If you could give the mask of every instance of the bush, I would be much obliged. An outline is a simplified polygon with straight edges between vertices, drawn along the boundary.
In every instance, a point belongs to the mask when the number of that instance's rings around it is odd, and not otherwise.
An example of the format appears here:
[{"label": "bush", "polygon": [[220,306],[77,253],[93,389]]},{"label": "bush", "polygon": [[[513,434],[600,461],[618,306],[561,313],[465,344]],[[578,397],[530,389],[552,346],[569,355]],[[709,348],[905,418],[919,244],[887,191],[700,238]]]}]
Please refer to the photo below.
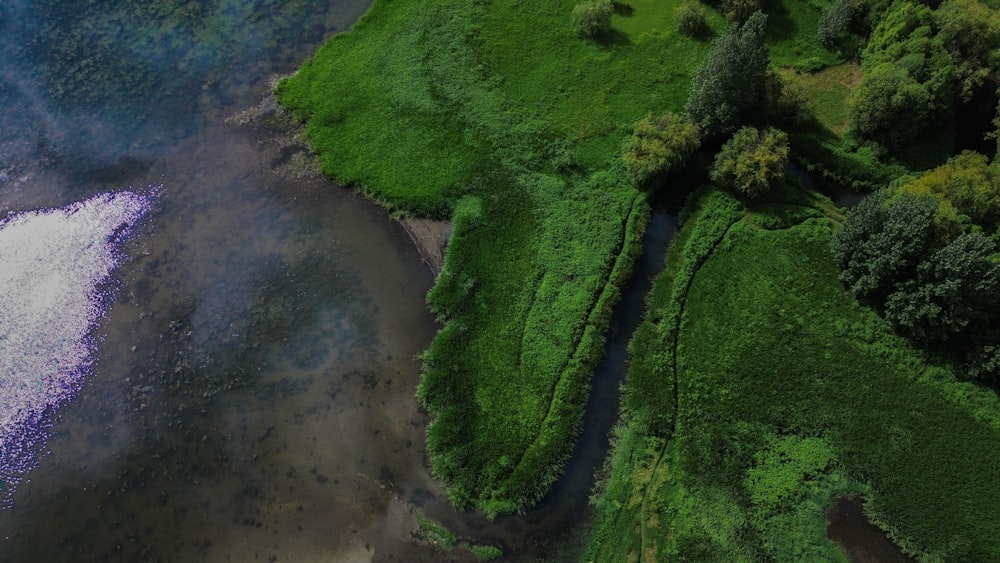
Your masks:
[{"label": "bush", "polygon": [[489,561],[499,559],[503,554],[501,549],[492,545],[474,545],[469,548],[479,561]]},{"label": "bush", "polygon": [[711,179],[720,185],[734,188],[737,192],[753,198],[765,193],[773,181],[782,176],[788,161],[789,148],[787,135],[782,131],[772,128],[761,130],[751,127],[744,127],[735,133],[731,139],[724,144],[721,150],[716,156],[710,175]]},{"label": "bush", "polygon": [[593,38],[606,34],[611,28],[611,19],[614,9],[612,0],[587,0],[576,5],[572,12],[572,23],[575,31],[580,37]]},{"label": "bush", "polygon": [[630,180],[641,185],[656,175],[664,173],[686,162],[700,144],[700,132],[695,124],[683,117],[668,114],[654,121],[650,115],[633,125],[633,134],[624,142],[622,158]]},{"label": "bush", "polygon": [[704,9],[696,2],[690,1],[684,3],[675,10],[675,16],[678,32],[689,37],[695,38],[699,38],[705,35],[709,30]]}]

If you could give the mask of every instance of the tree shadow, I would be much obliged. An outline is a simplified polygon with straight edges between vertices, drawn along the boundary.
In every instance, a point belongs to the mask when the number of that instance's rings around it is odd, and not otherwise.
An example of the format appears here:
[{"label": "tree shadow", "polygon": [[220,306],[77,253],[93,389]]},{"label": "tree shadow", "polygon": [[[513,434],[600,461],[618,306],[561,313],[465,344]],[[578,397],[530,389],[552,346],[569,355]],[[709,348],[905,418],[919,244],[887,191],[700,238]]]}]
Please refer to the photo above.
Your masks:
[{"label": "tree shadow", "polygon": [[798,24],[791,16],[783,0],[761,0],[761,9],[768,17],[766,35],[767,41],[780,41],[794,37],[798,31]]},{"label": "tree shadow", "polygon": [[594,38],[593,41],[600,46],[605,48],[627,46],[632,44],[632,39],[625,33],[616,29],[612,29]]},{"label": "tree shadow", "polygon": [[635,11],[633,6],[627,2],[613,2],[613,9],[615,14],[622,17],[632,17]]}]

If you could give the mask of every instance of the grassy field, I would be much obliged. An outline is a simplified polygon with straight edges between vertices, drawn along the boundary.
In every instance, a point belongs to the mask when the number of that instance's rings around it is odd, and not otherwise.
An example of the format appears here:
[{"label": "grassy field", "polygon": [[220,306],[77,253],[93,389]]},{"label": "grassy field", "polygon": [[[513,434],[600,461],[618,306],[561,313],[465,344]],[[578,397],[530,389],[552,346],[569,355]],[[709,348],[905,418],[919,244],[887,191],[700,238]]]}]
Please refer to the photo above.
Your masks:
[{"label": "grassy field", "polygon": [[[632,343],[633,362],[626,391],[625,411],[604,492],[597,503],[600,515],[586,559],[593,561],[657,560],[843,560],[825,534],[824,511],[834,494],[865,494],[871,517],[909,551],[929,560],[982,561],[1000,552],[1000,543],[991,526],[998,518],[1000,470],[992,446],[998,438],[1000,403],[993,392],[957,380],[947,367],[937,366],[896,336],[874,312],[859,305],[840,284],[828,241],[838,215],[827,205],[787,198],[782,205],[744,208],[731,197],[716,193],[706,196],[670,252],[668,269],[654,285],[644,327]],[[670,416],[655,426],[648,423],[667,403]]]},{"label": "grassy field", "polygon": [[[610,312],[629,273],[649,211],[644,194],[627,180],[618,158],[621,143],[635,121],[647,115],[683,111],[691,76],[727,22],[715,10],[707,10],[710,33],[698,40],[677,33],[673,14],[682,1],[635,0],[612,17],[612,32],[594,41],[575,37],[570,21],[574,0],[548,2],[431,0],[419,3],[379,0],[351,32],[337,35],[276,90],[280,102],[308,123],[307,133],[327,173],[400,213],[453,218],[454,228],[443,271],[428,301],[445,326],[424,355],[425,374],[417,396],[432,415],[427,440],[432,466],[457,506],[474,505],[492,515],[526,509],[544,494],[561,471],[578,432],[592,369],[599,359]],[[815,25],[824,3],[771,2],[769,36],[776,64],[815,68],[838,62],[815,39]]]}]

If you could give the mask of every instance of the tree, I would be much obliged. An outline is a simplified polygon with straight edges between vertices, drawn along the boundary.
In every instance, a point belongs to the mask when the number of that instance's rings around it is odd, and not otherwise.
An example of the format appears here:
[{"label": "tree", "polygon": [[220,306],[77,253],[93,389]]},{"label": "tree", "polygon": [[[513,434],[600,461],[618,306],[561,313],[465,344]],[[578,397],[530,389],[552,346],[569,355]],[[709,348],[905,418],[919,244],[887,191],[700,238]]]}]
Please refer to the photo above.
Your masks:
[{"label": "tree", "polygon": [[957,70],[953,60],[945,48],[941,38],[935,36],[933,12],[927,6],[904,2],[896,2],[874,28],[862,55],[863,78],[847,100],[853,129],[865,138],[875,140],[892,148],[900,148],[921,132],[936,118],[947,114],[954,102]]},{"label": "tree", "polygon": [[748,20],[751,15],[761,9],[761,5],[759,0],[723,0],[722,6],[725,17],[730,21],[742,24]]},{"label": "tree", "polygon": [[579,36],[587,38],[594,38],[607,33],[611,28],[611,17],[614,11],[612,0],[585,0],[574,7],[571,17],[574,29]]},{"label": "tree", "polygon": [[842,269],[841,278],[856,297],[873,298],[879,301],[895,290],[896,285],[913,277],[917,265],[927,253],[933,239],[933,218],[937,207],[934,200],[905,194],[890,200],[886,191],[879,191],[861,201],[844,224],[832,237],[832,248],[835,258]]},{"label": "tree", "polygon": [[743,127],[728,140],[716,156],[710,175],[712,180],[722,185],[732,187],[738,192],[751,197],[756,197],[768,190],[772,181],[783,175],[788,159],[789,150],[787,134],[771,127],[761,131],[753,127]]},{"label": "tree", "polygon": [[1000,70],[1000,56],[996,53],[1000,45],[1000,13],[977,0],[946,0],[934,13],[935,21],[939,30],[937,36],[958,66],[958,74],[963,98],[968,101],[974,91],[991,73]]},{"label": "tree", "polygon": [[831,49],[842,47],[851,41],[846,40],[850,35],[850,29],[854,19],[858,14],[858,7],[854,0],[835,0],[831,6],[825,10],[818,20],[817,31],[817,36],[819,40],[826,48]]},{"label": "tree", "polygon": [[896,188],[897,192],[933,198],[940,202],[935,218],[936,226],[941,233],[956,235],[970,223],[978,225],[991,232],[1000,226],[1000,170],[996,164],[990,164],[986,156],[970,151],[965,151],[944,164],[917,178],[904,183]]},{"label": "tree", "polygon": [[1000,301],[1000,265],[990,258],[998,250],[992,240],[977,232],[960,236],[919,263],[916,277],[901,283],[885,302],[885,317],[909,335],[924,342],[946,341],[953,336],[985,327],[995,312]]},{"label": "tree", "polygon": [[764,36],[767,16],[761,12],[756,12],[741,26],[734,24],[714,44],[692,79],[686,109],[687,115],[707,133],[712,135],[732,130],[737,127],[742,113],[753,107],[760,98],[768,66],[769,58]]},{"label": "tree", "polygon": [[898,147],[916,136],[927,124],[932,98],[926,87],[918,82],[902,68],[890,63],[883,63],[864,73],[862,80],[849,96],[847,103],[853,128],[865,138],[877,140],[891,147]]},{"label": "tree", "polygon": [[657,120],[649,116],[635,123],[632,134],[624,143],[622,154],[623,162],[630,179],[637,184],[643,184],[657,174],[662,174],[687,161],[700,144],[700,132],[695,124],[683,117],[667,114]]}]

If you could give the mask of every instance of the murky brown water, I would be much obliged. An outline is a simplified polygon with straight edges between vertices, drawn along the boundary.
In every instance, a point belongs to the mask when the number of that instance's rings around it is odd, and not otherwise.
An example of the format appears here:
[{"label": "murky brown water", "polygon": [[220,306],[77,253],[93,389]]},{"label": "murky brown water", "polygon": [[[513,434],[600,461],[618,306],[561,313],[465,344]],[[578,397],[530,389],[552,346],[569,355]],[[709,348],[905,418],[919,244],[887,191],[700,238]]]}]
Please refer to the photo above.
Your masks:
[{"label": "murky brown water", "polygon": [[440,555],[412,543],[412,502],[439,493],[424,467],[423,438],[424,420],[412,395],[420,374],[415,355],[424,349],[436,328],[422,301],[433,280],[400,227],[378,208],[322,179],[290,179],[271,170],[289,151],[270,141],[274,132],[220,123],[185,141],[152,166],[140,183],[163,183],[156,208],[130,249],[134,259],[119,271],[126,287],[99,330],[101,341],[93,375],[78,398],[59,415],[39,466],[18,489],[12,510],[0,512],[1,559],[13,561],[152,560],[172,561],[333,560],[439,560]]},{"label": "murky brown water", "polygon": [[863,500],[857,497],[840,497],[835,500],[833,504],[827,511],[827,536],[841,548],[851,563],[913,563],[913,559],[905,555],[887,536],[883,531],[871,523],[863,511]]}]

